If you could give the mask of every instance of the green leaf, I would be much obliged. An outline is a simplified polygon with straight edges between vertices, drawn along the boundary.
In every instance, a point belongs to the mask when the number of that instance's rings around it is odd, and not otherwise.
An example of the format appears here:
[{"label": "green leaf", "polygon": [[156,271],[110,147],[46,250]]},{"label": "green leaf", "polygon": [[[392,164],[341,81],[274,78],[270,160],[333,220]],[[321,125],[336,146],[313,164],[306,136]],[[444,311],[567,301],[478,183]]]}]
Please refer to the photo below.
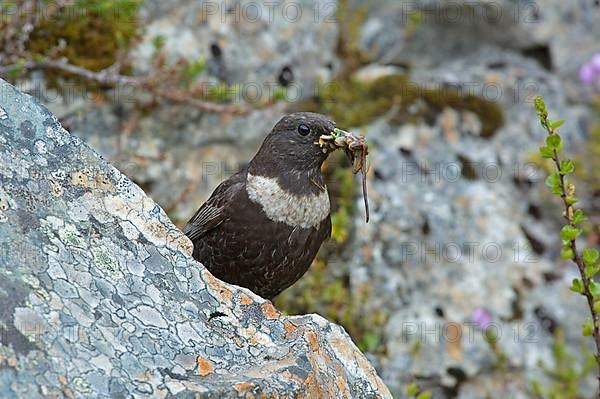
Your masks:
[{"label": "green leaf", "polygon": [[553,135],[549,135],[546,140],[547,146],[552,149],[557,149],[561,143],[561,139],[559,135],[557,134],[551,134]]},{"label": "green leaf", "polygon": [[596,301],[593,306],[594,310],[596,313],[600,313],[600,301]]},{"label": "green leaf", "polygon": [[566,204],[572,205],[576,204],[578,202],[578,198],[569,196],[570,197],[566,197],[565,200],[568,203]]},{"label": "green leaf", "polygon": [[583,336],[591,336],[593,333],[594,327],[593,329],[593,324],[591,319],[589,319],[583,324],[582,331]]},{"label": "green leaf", "polygon": [[413,397],[418,394],[419,390],[420,390],[417,384],[413,382],[405,388],[405,392],[407,396]]},{"label": "green leaf", "polygon": [[155,49],[159,50],[163,48],[166,42],[166,40],[165,36],[161,35],[157,35],[152,38],[152,43]]},{"label": "green leaf", "polygon": [[583,259],[586,266],[591,266],[595,265],[597,261],[600,256],[598,250],[591,248],[587,248],[583,250]]},{"label": "green leaf", "polygon": [[575,166],[572,160],[562,160],[560,163],[560,173],[564,175],[572,173],[575,171]]},{"label": "green leaf", "polygon": [[565,225],[561,230],[561,237],[563,240],[570,241],[574,240],[581,234],[582,230],[577,228],[570,225]]},{"label": "green leaf", "polygon": [[564,124],[565,121],[564,120],[560,120],[555,122],[554,122],[550,125],[551,129],[556,129],[560,127]]},{"label": "green leaf", "polygon": [[206,61],[201,58],[200,59],[192,60],[187,63],[183,68],[182,73],[182,80],[186,83],[192,82],[197,79],[200,74],[204,71],[206,66]]},{"label": "green leaf", "polygon": [[590,281],[589,284],[589,291],[592,295],[594,297],[600,297],[600,285],[599,285],[593,281]]},{"label": "green leaf", "polygon": [[573,259],[574,257],[574,253],[572,249],[570,248],[564,247],[560,254],[562,259],[567,260]]},{"label": "green leaf", "polygon": [[558,195],[562,194],[562,186],[560,174],[557,172],[553,172],[555,173],[550,174],[546,180],[545,185],[551,188],[552,193]]},{"label": "green leaf", "polygon": [[541,96],[537,96],[534,101],[534,104],[535,108],[538,112],[542,112],[546,111],[546,106],[543,100],[543,97]]},{"label": "green leaf", "polygon": [[587,278],[591,278],[598,274],[600,271],[600,265],[589,265],[591,266],[585,265],[584,269],[584,273]]},{"label": "green leaf", "polygon": [[543,146],[539,148],[540,153],[543,158],[553,158],[554,156],[554,151],[550,148],[546,146]]},{"label": "green leaf", "polygon": [[579,293],[583,293],[584,288],[581,280],[577,278],[574,278],[572,282],[572,284],[570,288],[571,291]]},{"label": "green leaf", "polygon": [[560,175],[556,172],[551,174],[546,178],[545,185],[554,190],[554,188],[559,187],[560,187],[561,182],[560,181]]},{"label": "green leaf", "polygon": [[429,392],[423,392],[419,394],[416,399],[430,399],[432,398],[432,394]]},{"label": "green leaf", "polygon": [[572,220],[574,224],[578,224],[583,222],[588,218],[586,218],[583,210],[579,209],[575,211],[573,216],[573,220]]}]

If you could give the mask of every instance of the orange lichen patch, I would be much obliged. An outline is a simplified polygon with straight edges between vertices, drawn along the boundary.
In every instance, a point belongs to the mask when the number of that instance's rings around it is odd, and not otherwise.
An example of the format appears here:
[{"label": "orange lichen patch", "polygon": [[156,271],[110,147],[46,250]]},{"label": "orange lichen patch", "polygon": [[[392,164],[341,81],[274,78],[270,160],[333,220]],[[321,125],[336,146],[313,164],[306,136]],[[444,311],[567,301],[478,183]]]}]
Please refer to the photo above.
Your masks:
[{"label": "orange lichen patch", "polygon": [[462,207],[467,208],[471,206],[472,201],[470,198],[463,196],[458,196],[454,201]]},{"label": "orange lichen patch", "polygon": [[247,295],[242,293],[240,296],[240,303],[243,305],[249,305],[253,303],[254,302],[251,297]]},{"label": "orange lichen patch", "polygon": [[65,375],[59,375],[57,378],[62,387],[62,392],[64,396],[65,397],[69,399],[73,399],[76,397],[75,396],[72,391],[68,386],[68,381]]},{"label": "orange lichen patch", "polygon": [[200,356],[198,356],[196,360],[197,361],[198,369],[198,374],[201,376],[206,376],[210,374],[214,371],[212,364],[209,360],[204,358]]},{"label": "orange lichen patch", "polygon": [[89,178],[89,177],[86,173],[78,171],[71,173],[71,183],[72,185],[81,186],[88,188],[95,188],[96,184],[95,180]]},{"label": "orange lichen patch", "polygon": [[242,394],[246,392],[250,391],[254,388],[254,384],[250,383],[237,383],[235,384],[234,385],[234,389],[239,393],[237,394]]},{"label": "orange lichen patch", "polygon": [[447,351],[450,358],[454,360],[461,360],[463,354],[461,341],[462,331],[461,325],[457,323],[450,323],[445,327],[444,337],[448,344],[447,347]]},{"label": "orange lichen patch", "polygon": [[[346,397],[338,394],[337,390],[331,385],[325,383],[326,379],[324,380],[319,374],[320,364],[324,362],[327,364],[331,364],[331,359],[327,358],[323,358],[321,354],[309,352],[307,357],[314,373],[309,373],[304,382],[307,388],[307,397],[323,398],[324,397]],[[345,376],[345,373],[340,374]]]},{"label": "orange lichen patch", "polygon": [[314,373],[308,373],[307,378],[304,380],[304,384],[308,386],[310,386],[315,383],[315,378],[313,374]]},{"label": "orange lichen patch", "polygon": [[201,274],[203,279],[206,283],[208,287],[217,297],[223,303],[226,305],[230,305],[233,298],[233,294],[231,290],[224,283],[217,279],[206,269],[204,269]]},{"label": "orange lichen patch", "polygon": [[281,315],[271,303],[267,302],[268,303],[264,303],[261,307],[262,311],[266,318],[271,319],[275,319],[277,318]]},{"label": "orange lichen patch", "polygon": [[178,249],[187,255],[191,257],[193,253],[193,244],[190,239],[186,235],[181,234],[174,235],[170,234],[167,238],[167,246],[171,249],[177,250]]},{"label": "orange lichen patch", "polygon": [[319,349],[318,338],[316,334],[312,331],[310,331],[306,333],[306,337],[310,345],[313,352],[317,352]]},{"label": "orange lichen patch", "polygon": [[149,238],[148,235],[149,235],[157,239],[166,243],[167,237],[167,233],[166,228],[164,224],[157,220],[150,220],[143,226],[143,230],[145,230],[147,238]]},{"label": "orange lichen patch", "polygon": [[62,187],[59,182],[56,181],[52,176],[48,176],[47,179],[49,182],[52,188],[51,192],[53,196],[58,197],[63,195],[64,191]]},{"label": "orange lichen patch", "polygon": [[[297,382],[299,384],[304,384],[304,379],[303,379],[299,376],[293,373],[288,370],[284,370],[282,374],[282,377],[289,380]],[[316,396],[312,395],[308,397],[314,397]]]},{"label": "orange lichen patch", "polygon": [[8,357],[1,355],[0,356],[0,365],[5,364],[9,366],[10,367],[15,368],[17,365],[17,358],[13,357]]},{"label": "orange lichen patch", "polygon": [[115,192],[116,190],[114,185],[110,180],[110,179],[105,176],[101,175],[96,175],[94,178],[97,188],[103,191],[108,192]]},{"label": "orange lichen patch", "polygon": [[[372,374],[366,374],[367,377],[372,386],[377,387],[377,391],[384,397],[391,397],[389,390],[384,384],[382,380],[377,376],[373,366],[369,363],[365,357],[358,353],[355,348],[350,345],[343,337],[338,336],[328,338],[328,343],[335,352],[335,356],[344,364],[349,368],[355,368],[371,372]],[[314,368],[314,364],[311,360],[311,363]]]},{"label": "orange lichen patch", "polygon": [[104,204],[105,208],[110,214],[120,218],[120,219],[127,220],[129,213],[131,212],[131,208],[128,203],[125,202],[123,198],[117,196],[107,195],[104,198]]},{"label": "orange lichen patch", "polygon": [[286,338],[291,334],[296,331],[297,327],[293,323],[289,321],[285,321],[284,323],[284,327],[286,331],[286,335],[285,333]]},{"label": "orange lichen patch", "polygon": [[337,374],[335,378],[335,382],[338,394],[341,397],[352,397],[348,384],[345,378],[341,377],[345,375],[345,370],[338,364],[336,364],[336,366]]}]

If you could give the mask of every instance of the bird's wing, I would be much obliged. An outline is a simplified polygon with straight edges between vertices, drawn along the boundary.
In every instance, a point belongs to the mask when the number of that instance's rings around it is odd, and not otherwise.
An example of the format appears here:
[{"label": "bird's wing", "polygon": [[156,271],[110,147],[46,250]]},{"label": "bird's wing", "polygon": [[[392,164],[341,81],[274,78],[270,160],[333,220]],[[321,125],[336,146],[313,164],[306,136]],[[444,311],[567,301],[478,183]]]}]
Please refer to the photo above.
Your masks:
[{"label": "bird's wing", "polygon": [[233,199],[236,193],[243,188],[244,182],[244,173],[240,172],[221,183],[214,191],[211,196],[198,210],[185,226],[183,232],[193,241],[202,236],[209,231],[217,227],[227,219],[227,206]]}]

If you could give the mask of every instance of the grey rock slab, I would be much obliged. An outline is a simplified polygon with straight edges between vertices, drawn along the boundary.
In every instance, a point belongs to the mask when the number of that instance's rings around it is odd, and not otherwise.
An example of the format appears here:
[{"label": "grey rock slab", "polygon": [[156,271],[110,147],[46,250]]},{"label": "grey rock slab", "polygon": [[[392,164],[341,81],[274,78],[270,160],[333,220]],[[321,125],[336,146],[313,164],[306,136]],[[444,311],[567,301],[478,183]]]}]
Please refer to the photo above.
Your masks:
[{"label": "grey rock slab", "polygon": [[[392,397],[385,385],[342,328],[315,315],[283,317],[272,304],[241,288],[230,286],[212,277],[202,265],[191,259],[191,242],[173,225],[163,211],[135,185],[81,141],[63,129],[52,114],[32,98],[0,80],[0,191],[5,205],[0,211],[0,242],[12,244],[6,247],[9,256],[0,256],[0,361],[0,397],[31,398],[54,396],[83,398],[98,397],[166,397],[172,395],[206,397],[246,397],[249,393],[278,397],[319,396],[324,397]],[[39,160],[30,155],[42,147]],[[226,316],[210,318],[217,310]],[[36,262],[21,262],[20,258],[32,258]],[[19,211],[27,207],[27,215]]]}]

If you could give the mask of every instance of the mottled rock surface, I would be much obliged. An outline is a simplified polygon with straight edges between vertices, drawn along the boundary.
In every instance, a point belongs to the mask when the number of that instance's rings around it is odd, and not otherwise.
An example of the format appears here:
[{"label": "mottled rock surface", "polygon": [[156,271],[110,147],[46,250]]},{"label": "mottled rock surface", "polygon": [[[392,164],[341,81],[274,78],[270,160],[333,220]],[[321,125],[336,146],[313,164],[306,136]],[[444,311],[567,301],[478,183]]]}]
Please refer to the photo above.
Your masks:
[{"label": "mottled rock surface", "polygon": [[[545,135],[534,115],[530,101],[538,94],[543,95],[553,113],[567,120],[562,131],[570,151],[583,144],[586,121],[577,108],[568,106],[560,81],[532,60],[510,51],[488,48],[466,57],[449,61],[434,69],[414,72],[411,80],[420,87],[457,87],[492,101],[504,111],[504,122],[493,134],[483,137],[481,125],[489,122],[467,111],[446,107],[431,121],[396,125],[383,118],[363,128],[372,149],[370,186],[371,222],[365,226],[360,211],[354,216],[357,232],[349,246],[352,250],[340,265],[348,268],[353,295],[360,295],[367,287],[374,293],[366,301],[368,309],[390,311],[383,338],[385,348],[375,363],[395,397],[400,397],[408,375],[415,376],[423,388],[431,389],[435,398],[452,397],[470,399],[505,397],[531,398],[530,384],[533,379],[546,381],[538,360],[553,368],[554,333],[560,329],[566,331],[566,350],[582,361],[582,346],[591,349],[592,343],[581,336],[579,328],[587,314],[585,302],[568,290],[568,286],[577,273],[574,266],[559,260],[560,207],[552,199],[543,183],[547,174],[532,158]],[[493,346],[489,344],[478,323],[483,312],[499,337]],[[592,397],[594,378],[590,375],[584,382],[584,391]],[[363,200],[357,195],[357,208]]]},{"label": "mottled rock surface", "polygon": [[390,0],[379,2],[370,2],[366,0],[349,0],[353,10],[365,13],[364,22],[360,27],[360,46],[368,57],[380,63],[389,63],[417,68],[429,68],[438,66],[446,61],[475,53],[483,47],[491,45],[515,50],[539,60],[547,69],[555,71],[565,81],[565,88],[572,101],[590,100],[589,91],[583,97],[578,78],[579,67],[600,49],[597,39],[600,35],[600,26],[595,23],[600,15],[600,7],[598,2],[583,0],[565,2],[560,0],[537,1],[525,0],[514,1],[510,0],[451,1],[437,0]]},{"label": "mottled rock surface", "polygon": [[93,397],[204,397],[209,398],[265,396],[270,397],[391,397],[388,390],[342,329],[318,316],[282,317],[272,305],[246,290],[221,283],[190,257],[191,243],[144,192],[81,141],[64,130],[53,115],[27,95],[23,95],[4,81],[0,81],[0,290],[0,398]]}]

